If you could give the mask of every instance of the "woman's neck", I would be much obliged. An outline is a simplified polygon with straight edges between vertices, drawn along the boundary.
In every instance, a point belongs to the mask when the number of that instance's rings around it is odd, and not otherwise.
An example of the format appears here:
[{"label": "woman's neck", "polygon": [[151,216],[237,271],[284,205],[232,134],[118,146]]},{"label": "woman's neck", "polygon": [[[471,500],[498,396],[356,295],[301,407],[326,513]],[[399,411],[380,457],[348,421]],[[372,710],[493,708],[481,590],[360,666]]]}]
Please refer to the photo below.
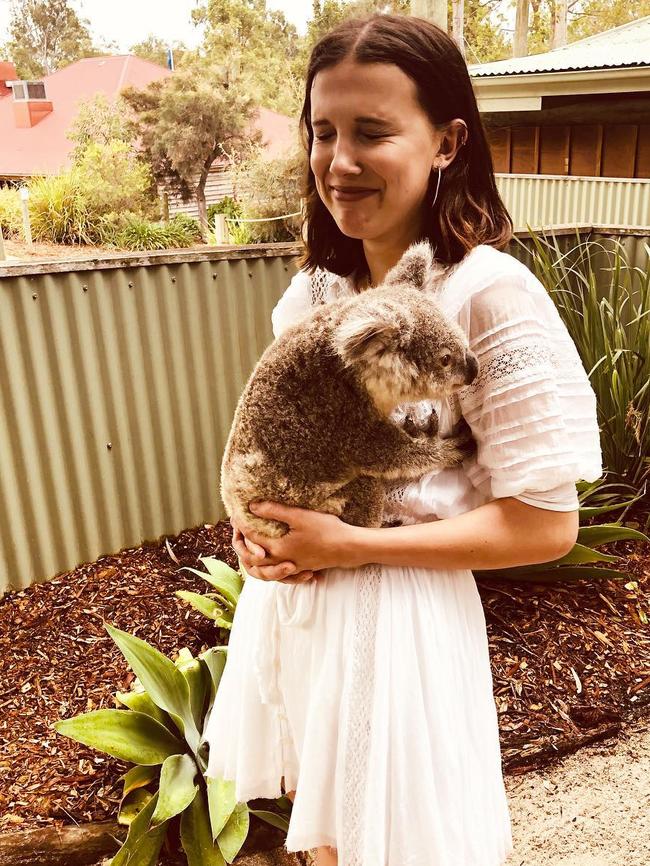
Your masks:
[{"label": "woman's neck", "polygon": [[370,276],[361,280],[361,284],[358,288],[363,289],[380,285],[391,268],[399,262],[407,248],[418,238],[409,236],[402,237],[389,244],[384,242],[370,241],[363,241],[364,252]]}]

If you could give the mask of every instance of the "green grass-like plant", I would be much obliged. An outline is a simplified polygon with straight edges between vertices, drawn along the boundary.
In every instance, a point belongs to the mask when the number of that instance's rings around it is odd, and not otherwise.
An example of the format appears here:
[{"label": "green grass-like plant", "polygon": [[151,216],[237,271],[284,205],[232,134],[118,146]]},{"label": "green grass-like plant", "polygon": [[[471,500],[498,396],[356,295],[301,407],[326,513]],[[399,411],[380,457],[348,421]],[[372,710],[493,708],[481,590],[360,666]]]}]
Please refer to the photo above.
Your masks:
[{"label": "green grass-like plant", "polygon": [[631,264],[624,244],[613,238],[607,241],[580,240],[569,250],[563,252],[556,237],[531,233],[533,244],[533,269],[549,293],[576,346],[596,396],[606,481],[629,498],[645,494],[650,478],[650,247],[645,244],[645,262],[641,267]]}]

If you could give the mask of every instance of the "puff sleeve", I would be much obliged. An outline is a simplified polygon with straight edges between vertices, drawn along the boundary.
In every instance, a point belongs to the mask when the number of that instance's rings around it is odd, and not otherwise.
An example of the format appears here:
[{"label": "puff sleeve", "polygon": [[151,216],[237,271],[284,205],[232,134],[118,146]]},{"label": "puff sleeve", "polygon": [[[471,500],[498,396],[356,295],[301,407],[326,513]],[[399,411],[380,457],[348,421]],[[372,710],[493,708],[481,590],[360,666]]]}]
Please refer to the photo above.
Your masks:
[{"label": "puff sleeve", "polygon": [[479,374],[473,383],[458,392],[460,408],[477,441],[477,453],[464,464],[469,479],[488,499],[515,497],[536,506],[553,510],[572,510],[579,507],[575,485],[578,480],[594,481],[603,473],[595,396],[575,346],[550,297],[540,282],[531,273],[527,276],[520,272],[501,274],[466,301],[459,315],[459,322],[468,335],[470,347],[479,359]]},{"label": "puff sleeve", "polygon": [[311,277],[304,271],[298,271],[292,278],[288,287],[272,311],[271,315],[273,334],[276,339],[287,328],[297,322],[311,311],[312,307],[311,296]]}]

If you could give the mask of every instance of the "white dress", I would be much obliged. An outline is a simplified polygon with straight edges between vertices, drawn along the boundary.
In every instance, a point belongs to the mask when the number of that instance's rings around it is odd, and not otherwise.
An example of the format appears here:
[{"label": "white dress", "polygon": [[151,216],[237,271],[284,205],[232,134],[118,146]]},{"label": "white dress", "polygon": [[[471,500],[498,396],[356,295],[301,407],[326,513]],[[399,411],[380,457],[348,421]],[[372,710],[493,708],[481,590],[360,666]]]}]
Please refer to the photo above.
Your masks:
[{"label": "white dress", "polygon": [[[355,569],[329,569],[322,577],[298,586],[247,578],[236,610],[225,669],[205,736],[210,745],[208,774],[235,780],[237,801],[279,797],[285,791],[297,790],[285,848],[291,852],[327,845],[337,848],[339,866],[500,866],[512,849],[510,820],[503,782],[497,718],[483,608],[471,570],[436,569],[433,555],[430,569],[373,565]],[[435,404],[444,436],[462,411],[478,441],[477,453],[459,469],[444,470],[391,490],[384,519],[412,523],[452,517],[498,497],[514,496],[538,507],[568,511],[578,507],[575,480],[597,480],[602,470],[594,395],[576,350],[548,294],[532,273],[512,256],[480,245],[452,269],[439,296],[442,307],[463,326],[480,363],[480,375],[451,401]],[[318,304],[352,292],[351,280],[320,270],[312,277],[299,271],[271,315],[275,336]],[[424,416],[431,411],[431,402],[409,407]],[[394,418],[399,421],[407,407],[399,407]]]}]

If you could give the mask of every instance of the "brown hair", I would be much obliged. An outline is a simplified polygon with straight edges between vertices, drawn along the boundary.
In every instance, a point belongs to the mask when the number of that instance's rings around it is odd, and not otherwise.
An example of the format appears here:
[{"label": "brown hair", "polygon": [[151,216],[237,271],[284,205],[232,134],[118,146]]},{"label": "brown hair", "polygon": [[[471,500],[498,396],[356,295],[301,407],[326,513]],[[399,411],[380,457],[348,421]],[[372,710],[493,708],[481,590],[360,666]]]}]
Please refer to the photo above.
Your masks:
[{"label": "brown hair", "polygon": [[[442,30],[426,20],[408,16],[375,14],[369,17],[347,20],[322,37],[312,50],[308,68],[300,126],[304,145],[309,158],[314,138],[311,123],[311,88],[316,73],[349,58],[358,63],[389,63],[397,66],[415,82],[419,102],[433,124],[439,127],[456,118],[463,119],[468,129],[467,141],[444,171],[436,204],[431,208],[438,174],[432,172],[422,208],[432,215],[423,228],[423,233],[433,246],[439,261],[450,264],[460,261],[467,252],[480,243],[503,248],[512,237],[512,222],[496,188],[491,157],[466,64],[454,41]],[[311,167],[307,164],[304,188],[305,210],[303,232],[306,248],[299,265],[311,273],[319,266],[340,275],[369,274],[361,240],[343,234],[320,198]]]}]

